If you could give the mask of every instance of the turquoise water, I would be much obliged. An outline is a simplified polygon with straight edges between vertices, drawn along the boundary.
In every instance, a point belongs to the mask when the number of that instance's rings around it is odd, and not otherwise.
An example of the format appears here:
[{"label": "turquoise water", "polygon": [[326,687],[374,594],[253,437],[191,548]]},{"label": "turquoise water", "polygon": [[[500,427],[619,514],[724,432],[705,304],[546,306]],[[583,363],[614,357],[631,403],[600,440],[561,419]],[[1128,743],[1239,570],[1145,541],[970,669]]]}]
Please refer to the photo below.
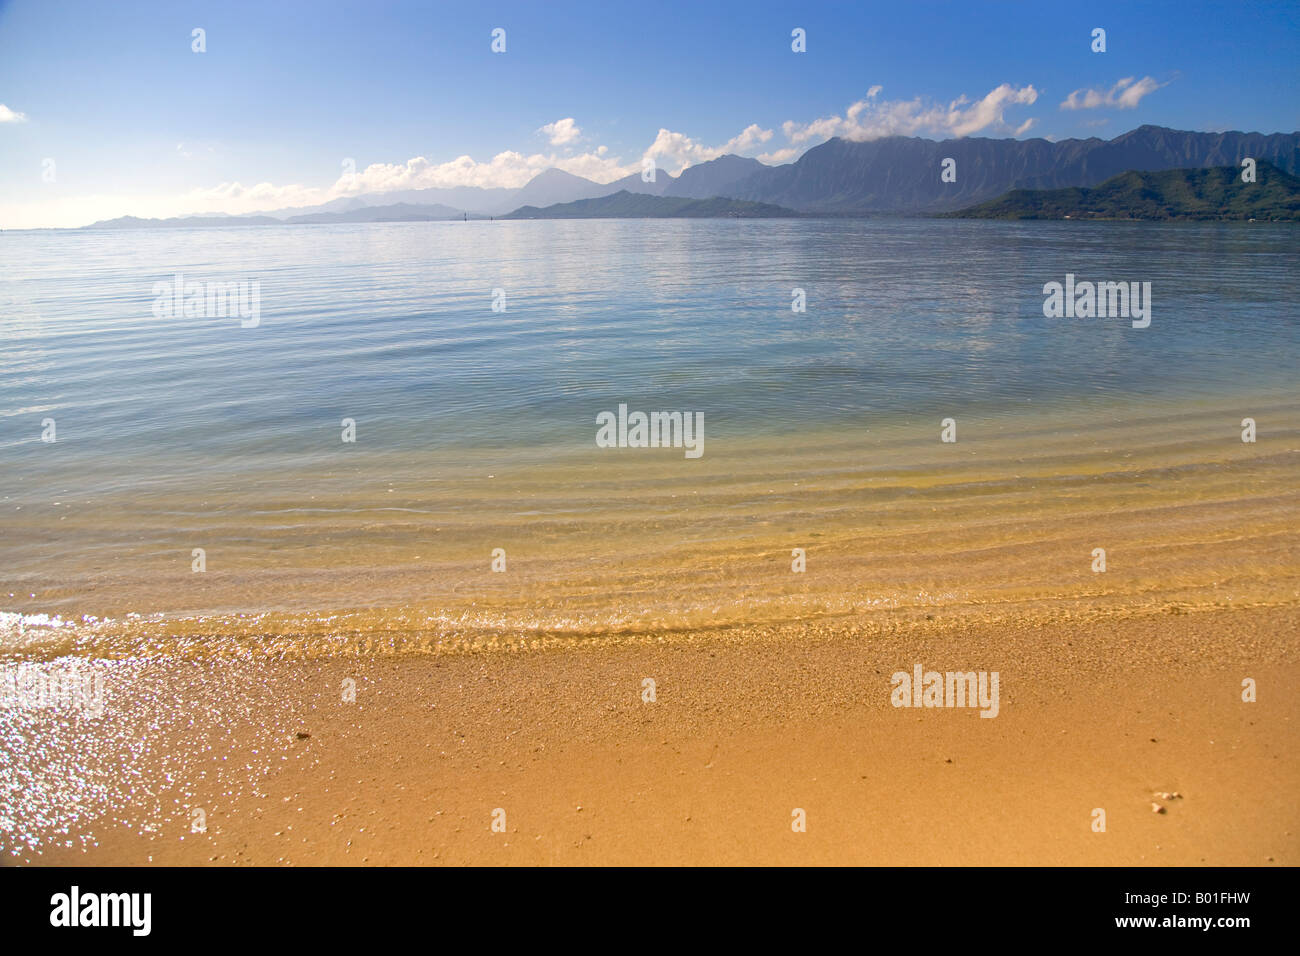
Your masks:
[{"label": "turquoise water", "polygon": [[[0,235],[0,458],[7,476],[38,477],[51,463],[41,421],[55,419],[59,462],[84,476],[199,471],[292,463],[297,468],[338,450],[341,418],[356,419],[359,440],[370,450],[428,450],[433,456],[466,448],[590,448],[598,412],[618,407],[703,411],[711,443],[735,436],[913,416],[990,412],[1036,403],[1081,407],[1122,397],[1164,400],[1294,386],[1300,350],[1300,232],[1288,225],[866,221],[629,221],[416,223],[107,232],[6,232]],[[1094,281],[1150,281],[1153,322],[1141,331],[1124,319],[1046,319],[1041,287],[1070,273]],[[157,317],[154,286],[178,273],[188,280],[260,283],[260,322],[244,329],[236,317]],[[807,312],[791,312],[795,287],[806,290]],[[504,289],[506,312],[492,311],[493,289]]]}]

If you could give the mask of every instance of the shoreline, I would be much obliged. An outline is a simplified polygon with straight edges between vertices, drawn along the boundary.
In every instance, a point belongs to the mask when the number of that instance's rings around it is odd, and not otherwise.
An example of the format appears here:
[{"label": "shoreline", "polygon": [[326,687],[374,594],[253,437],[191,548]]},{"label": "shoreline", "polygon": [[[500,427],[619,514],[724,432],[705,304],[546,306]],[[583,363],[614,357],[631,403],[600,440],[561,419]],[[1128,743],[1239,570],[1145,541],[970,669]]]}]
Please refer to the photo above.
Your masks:
[{"label": "shoreline", "polygon": [[[815,434],[732,447],[719,443],[701,460],[634,456],[487,466],[357,468],[165,486],[87,501],[58,484],[27,490],[6,524],[10,601],[0,622],[0,673],[103,688],[101,716],[72,705],[0,707],[0,858],[9,865],[476,864],[1082,864],[1293,865],[1300,859],[1297,778],[1300,582],[1295,405],[1211,403],[1133,418],[965,418],[957,444],[889,428],[863,443]],[[998,717],[984,720],[976,708],[893,708],[891,674],[924,671],[999,674]],[[102,616],[67,628],[10,626],[49,611]],[[1242,443],[1237,421],[1259,414],[1259,443]],[[191,547],[206,547],[207,571],[192,572]],[[506,574],[488,565],[496,547],[509,553]],[[1255,681],[1258,700],[1241,701],[1243,679]],[[805,811],[807,832],[791,830],[793,811]],[[1096,809],[1106,811],[1106,833],[1091,830]]]},{"label": "shoreline", "polygon": [[[819,432],[795,441],[721,446],[700,460],[597,448],[556,462],[486,460],[431,472],[418,456],[314,472],[183,480],[110,496],[45,484],[8,497],[7,543],[0,548],[9,598],[0,595],[0,654],[76,652],[107,638],[118,656],[131,653],[132,637],[294,634],[328,639],[337,630],[473,639],[650,633],[915,611],[1033,616],[1045,608],[1084,614],[1093,606],[1268,604],[1300,597],[1294,515],[1300,442],[1294,405],[1261,405],[1259,443],[1242,443],[1235,414],[1206,408],[1130,421],[1040,421],[1028,413],[979,427],[966,419],[957,443],[892,432],[833,444]],[[18,621],[58,614],[76,628],[20,629]],[[1107,550],[1107,574],[1092,572],[1093,550]],[[794,548],[805,551],[807,574],[791,573]],[[496,549],[506,552],[506,573],[492,572]],[[205,551],[204,574],[193,573],[194,548]]]}]

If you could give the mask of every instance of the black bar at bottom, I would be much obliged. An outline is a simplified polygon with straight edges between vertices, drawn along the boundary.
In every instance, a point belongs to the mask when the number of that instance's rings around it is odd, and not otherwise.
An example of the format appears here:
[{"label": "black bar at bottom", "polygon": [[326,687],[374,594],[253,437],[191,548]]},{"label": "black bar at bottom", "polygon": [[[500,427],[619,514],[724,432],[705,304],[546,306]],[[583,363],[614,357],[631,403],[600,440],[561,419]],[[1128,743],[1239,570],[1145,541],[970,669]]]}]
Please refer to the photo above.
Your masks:
[{"label": "black bar at bottom", "polygon": [[[518,932],[538,941],[664,946],[726,934],[732,938],[845,932],[860,940],[979,946],[986,942],[1130,938],[1143,943],[1199,939],[1230,945],[1260,930],[1283,931],[1293,902],[1292,870],[1239,868],[734,870],[724,872],[662,869],[579,870],[542,874],[528,870],[336,869],[239,869],[8,868],[0,871],[0,919],[7,941],[56,942],[75,933],[81,943],[115,937],[130,946],[138,941],[328,945],[420,938],[438,947],[438,930],[466,931],[490,945]],[[660,935],[687,926],[687,936]]]}]

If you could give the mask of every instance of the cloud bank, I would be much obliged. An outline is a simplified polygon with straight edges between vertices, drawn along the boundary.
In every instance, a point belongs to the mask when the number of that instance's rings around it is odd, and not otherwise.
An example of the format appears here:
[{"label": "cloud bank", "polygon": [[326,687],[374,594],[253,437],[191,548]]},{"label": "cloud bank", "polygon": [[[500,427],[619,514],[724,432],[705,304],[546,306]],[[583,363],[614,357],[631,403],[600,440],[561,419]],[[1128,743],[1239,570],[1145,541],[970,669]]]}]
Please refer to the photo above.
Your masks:
[{"label": "cloud bank", "polygon": [[926,134],[958,138],[988,132],[1019,136],[1031,128],[1036,121],[1031,117],[1014,126],[1006,117],[1007,110],[1015,106],[1035,104],[1039,94],[1033,85],[1017,88],[1005,82],[974,102],[963,95],[945,106],[918,98],[891,101],[878,99],[882,86],[872,86],[866,97],[851,104],[844,114],[821,118],[805,124],[787,120],[782,129],[793,145],[818,142],[837,136],[856,141],[863,141],[896,135],[911,136]]},{"label": "cloud bank", "polygon": [[[774,165],[792,161],[809,148],[835,136],[859,141],[893,135],[926,135],[946,138],[988,133],[1019,136],[1034,126],[1035,119],[1012,120],[1009,113],[1037,102],[1040,93],[1034,86],[1003,83],[977,99],[961,96],[945,104],[918,97],[907,100],[882,100],[883,87],[875,85],[841,114],[803,122],[788,120],[779,127],[785,142],[777,141],[777,131],[752,123],[724,142],[712,144],[663,126],[640,155],[626,159],[614,156],[604,144],[575,153],[575,148],[586,136],[574,117],[565,117],[542,125],[535,131],[546,139],[550,150],[528,153],[507,149],[482,162],[467,154],[439,163],[420,155],[397,163],[374,163],[357,172],[347,172],[327,187],[289,184],[225,182],[172,196],[120,197],[121,212],[109,212],[108,197],[95,197],[102,218],[148,210],[154,215],[225,213],[237,214],[319,204],[338,198],[416,189],[461,187],[518,188],[551,166],[603,184],[640,171],[646,158],[674,176],[685,167],[734,153]],[[1095,105],[1132,106],[1159,85],[1148,77],[1140,81],[1122,80],[1110,91],[1078,90],[1062,105],[1062,109],[1091,108]],[[0,104],[0,122],[22,122],[27,117]],[[180,144],[176,151],[183,156],[188,151]],[[13,207],[3,211],[12,216],[17,210]]]}]

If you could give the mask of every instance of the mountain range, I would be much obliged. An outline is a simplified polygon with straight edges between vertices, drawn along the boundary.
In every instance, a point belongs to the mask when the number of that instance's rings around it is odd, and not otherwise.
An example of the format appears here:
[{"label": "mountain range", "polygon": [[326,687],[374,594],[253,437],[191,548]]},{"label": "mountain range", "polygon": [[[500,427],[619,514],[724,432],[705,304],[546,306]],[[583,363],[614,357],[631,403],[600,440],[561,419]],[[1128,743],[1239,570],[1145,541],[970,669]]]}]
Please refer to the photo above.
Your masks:
[{"label": "mountain range", "polygon": [[[1300,133],[1195,132],[1145,125],[1111,139],[1024,140],[975,137],[940,141],[899,135],[861,142],[835,138],[812,148],[791,164],[772,166],[732,154],[688,167],[675,177],[659,170],[653,182],[644,182],[639,172],[604,185],[551,167],[518,189],[464,187],[417,189],[345,197],[314,207],[275,210],[246,216],[204,217],[231,225],[258,224],[267,219],[285,222],[390,221],[394,214],[375,211],[380,207],[405,206],[404,215],[416,218],[498,217],[527,205],[538,208],[613,195],[622,191],[674,198],[699,199],[723,198],[775,205],[807,214],[854,215],[884,214],[923,215],[956,210],[1000,196],[1013,189],[1088,188],[1129,170],[1148,171],[1236,166],[1246,157],[1269,162],[1290,174],[1300,173]],[[140,225],[198,224],[195,218],[144,221],[125,217],[95,224],[91,228],[119,228]],[[940,176],[945,158],[955,161],[955,181],[945,183]]]},{"label": "mountain range", "polygon": [[[835,138],[806,152],[798,161],[784,166],[769,167],[730,185],[722,195],[777,204],[807,212],[924,214],[956,209],[999,196],[1013,188],[1040,189],[1093,186],[1125,171],[1234,166],[1247,157],[1268,161],[1293,174],[1300,169],[1300,134],[1210,133],[1179,131],[1144,125],[1109,141],[1095,138],[1057,141],[967,138],[939,142],[912,137],[890,137],[860,143]],[[940,181],[943,159],[955,159],[956,182]]]},{"label": "mountain range", "polygon": [[1262,160],[1257,164],[1255,181],[1243,182],[1241,167],[1125,172],[1091,188],[1074,187],[1046,190],[1014,190],[997,199],[946,215],[957,218],[1011,219],[1271,220],[1300,221],[1300,179]]}]

